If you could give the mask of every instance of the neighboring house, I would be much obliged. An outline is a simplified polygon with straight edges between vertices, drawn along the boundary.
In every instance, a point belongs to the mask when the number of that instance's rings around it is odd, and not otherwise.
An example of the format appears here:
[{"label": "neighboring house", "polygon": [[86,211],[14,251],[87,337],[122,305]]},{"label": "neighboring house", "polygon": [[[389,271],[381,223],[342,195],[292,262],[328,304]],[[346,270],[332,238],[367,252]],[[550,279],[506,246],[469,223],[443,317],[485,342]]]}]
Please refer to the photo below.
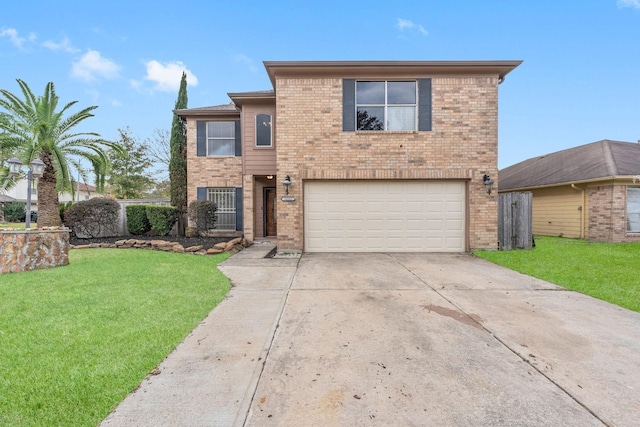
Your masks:
[{"label": "neighboring house", "polygon": [[478,249],[497,249],[497,194],[488,194],[482,176],[497,178],[498,85],[521,61],[341,61],[333,62],[264,62],[274,90],[229,94],[232,104],[175,111],[186,122],[187,136],[188,201],[208,199],[218,203],[218,228],[243,235],[249,240],[275,237],[280,252],[323,252],[334,251],[457,252]]},{"label": "neighboring house", "polygon": [[640,144],[636,143],[604,140],[529,159],[499,171],[499,192],[531,191],[533,195],[533,234],[579,238],[602,242],[619,242],[640,241]]},{"label": "neighboring house", "polygon": [[[76,184],[76,191],[75,198],[72,199],[72,195],[69,193],[59,193],[59,199],[60,203],[63,203],[71,201],[78,201],[89,200],[90,198],[102,196],[96,192],[96,188],[90,185],[80,183],[82,184]],[[27,202],[27,179],[19,179],[12,188],[4,191],[5,196],[13,199],[16,201]],[[37,211],[37,182],[34,182],[32,190],[32,209]]]}]

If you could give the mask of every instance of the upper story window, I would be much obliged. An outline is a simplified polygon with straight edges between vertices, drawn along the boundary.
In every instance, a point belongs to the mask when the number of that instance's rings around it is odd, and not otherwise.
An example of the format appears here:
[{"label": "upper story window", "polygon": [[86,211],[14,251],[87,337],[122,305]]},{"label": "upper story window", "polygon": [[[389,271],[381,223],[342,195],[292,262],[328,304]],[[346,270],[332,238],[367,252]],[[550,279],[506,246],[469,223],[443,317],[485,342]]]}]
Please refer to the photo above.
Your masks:
[{"label": "upper story window", "polygon": [[220,122],[207,122],[207,156],[235,156],[235,123],[231,121],[222,121]]},{"label": "upper story window", "polygon": [[272,147],[272,116],[268,114],[257,114],[256,117],[256,147]]},{"label": "upper story window", "polygon": [[343,131],[432,131],[432,83],[430,78],[419,78],[415,80],[396,81],[392,80],[382,81],[373,81],[350,79],[343,79]]},{"label": "upper story window", "polygon": [[196,121],[196,152],[197,156],[223,157],[236,156],[241,156],[241,129],[239,120],[232,120],[228,121]]},{"label": "upper story window", "polygon": [[356,88],[357,130],[416,131],[417,113],[417,86],[415,81],[357,81]]}]

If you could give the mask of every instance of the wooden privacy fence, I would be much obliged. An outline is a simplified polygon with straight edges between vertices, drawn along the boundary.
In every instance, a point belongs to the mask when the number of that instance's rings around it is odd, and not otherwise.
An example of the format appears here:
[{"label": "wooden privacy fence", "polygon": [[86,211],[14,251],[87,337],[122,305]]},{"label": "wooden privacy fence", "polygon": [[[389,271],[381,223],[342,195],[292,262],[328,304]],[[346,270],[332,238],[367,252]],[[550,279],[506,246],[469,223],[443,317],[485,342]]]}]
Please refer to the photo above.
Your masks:
[{"label": "wooden privacy fence", "polygon": [[513,192],[499,194],[498,219],[498,237],[500,250],[527,249],[531,249],[533,241],[532,226],[532,192],[523,192],[521,193]]}]

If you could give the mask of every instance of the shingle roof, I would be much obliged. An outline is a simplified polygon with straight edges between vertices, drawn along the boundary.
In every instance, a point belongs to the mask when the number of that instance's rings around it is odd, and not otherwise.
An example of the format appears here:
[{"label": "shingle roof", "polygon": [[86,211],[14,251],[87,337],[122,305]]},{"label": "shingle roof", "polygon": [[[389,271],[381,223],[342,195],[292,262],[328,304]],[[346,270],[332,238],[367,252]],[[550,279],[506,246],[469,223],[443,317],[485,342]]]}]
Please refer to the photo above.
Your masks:
[{"label": "shingle roof", "polygon": [[640,144],[636,143],[606,140],[595,142],[529,159],[506,168],[499,171],[499,187],[500,191],[551,185],[565,183],[573,183],[582,181],[615,176],[635,176],[640,175]]},{"label": "shingle roof", "polygon": [[205,115],[228,114],[239,113],[239,111],[234,103],[229,103],[227,104],[218,105],[212,106],[202,107],[187,109],[182,109],[174,110],[174,114],[175,113],[180,116],[197,115]]}]

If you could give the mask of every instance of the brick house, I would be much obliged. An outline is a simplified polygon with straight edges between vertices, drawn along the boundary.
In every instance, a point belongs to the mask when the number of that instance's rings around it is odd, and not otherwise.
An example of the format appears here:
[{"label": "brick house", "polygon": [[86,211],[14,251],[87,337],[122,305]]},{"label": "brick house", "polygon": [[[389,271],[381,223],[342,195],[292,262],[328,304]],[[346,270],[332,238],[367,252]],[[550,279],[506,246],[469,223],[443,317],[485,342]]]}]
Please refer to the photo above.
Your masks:
[{"label": "brick house", "polygon": [[532,191],[532,225],[534,234],[586,239],[596,242],[625,242],[640,241],[640,143],[603,140],[529,159],[499,171],[500,184],[499,193],[525,191]]},{"label": "brick house", "polygon": [[218,203],[218,228],[244,235],[247,239],[276,238],[279,251],[340,252],[453,252],[497,248],[497,194],[489,194],[483,180],[485,174],[497,181],[498,86],[521,61],[341,61],[333,62],[264,62],[274,90],[228,94],[232,104],[175,111],[186,122],[187,136],[188,201],[207,198]]}]

